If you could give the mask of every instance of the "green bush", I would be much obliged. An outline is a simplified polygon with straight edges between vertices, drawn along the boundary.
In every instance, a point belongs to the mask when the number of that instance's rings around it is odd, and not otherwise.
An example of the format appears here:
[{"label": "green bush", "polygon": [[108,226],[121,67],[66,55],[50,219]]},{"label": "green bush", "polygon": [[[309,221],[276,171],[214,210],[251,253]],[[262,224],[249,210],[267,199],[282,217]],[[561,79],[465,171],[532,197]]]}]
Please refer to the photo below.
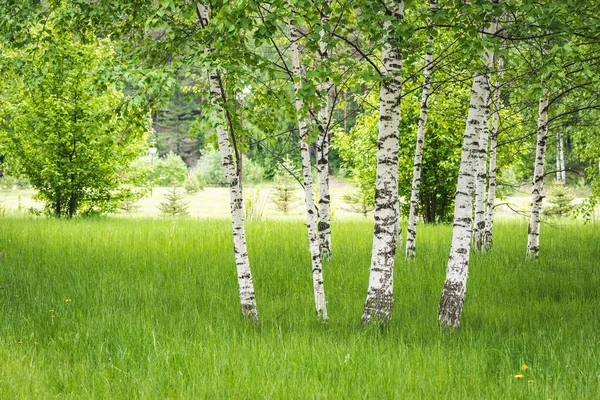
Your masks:
[{"label": "green bush", "polygon": [[243,179],[243,183],[248,184],[258,184],[262,183],[264,177],[265,169],[259,164],[248,158],[244,157],[243,162],[243,173],[242,175]]},{"label": "green bush", "polygon": [[196,193],[201,190],[203,190],[206,184],[202,175],[192,174],[188,174],[184,182],[183,186],[187,193],[191,194]]},{"label": "green bush", "polygon": [[10,176],[5,176],[1,178],[0,179],[0,190],[5,191],[5,192],[12,191],[13,189],[17,184],[17,178]]},{"label": "green bush", "polygon": [[156,180],[160,186],[166,186],[181,185],[185,180],[188,168],[187,166],[180,156],[172,152],[169,152],[166,157],[159,159],[154,168],[154,175]]},{"label": "green bush", "polygon": [[227,181],[222,167],[220,153],[216,150],[209,150],[203,154],[198,164],[197,170],[199,175],[201,175],[207,185],[220,186],[227,186]]}]

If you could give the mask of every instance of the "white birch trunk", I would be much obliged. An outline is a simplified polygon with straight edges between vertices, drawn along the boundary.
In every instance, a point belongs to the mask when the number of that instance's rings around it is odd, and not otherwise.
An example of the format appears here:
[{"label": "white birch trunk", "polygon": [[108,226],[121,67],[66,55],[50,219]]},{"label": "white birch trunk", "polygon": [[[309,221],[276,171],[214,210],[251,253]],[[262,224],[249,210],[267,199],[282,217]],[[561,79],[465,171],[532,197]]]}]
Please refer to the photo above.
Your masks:
[{"label": "white birch trunk", "polygon": [[[223,124],[218,125],[216,129],[218,142],[223,168],[228,182],[230,194],[230,205],[232,220],[233,239],[242,314],[258,323],[258,314],[256,305],[255,294],[247,249],[244,218],[243,195],[240,181],[232,153],[232,148],[227,127]],[[216,109],[216,113],[225,119],[226,117],[222,104],[224,100],[222,84],[219,73],[215,71],[211,71],[208,76],[210,88],[210,95]],[[197,4],[197,10],[201,26],[203,29],[208,25],[210,12],[209,5]],[[207,51],[214,51],[210,47]]]},{"label": "white birch trunk", "polygon": [[493,230],[494,208],[496,197],[497,160],[497,141],[500,115],[499,114],[500,107],[501,81],[503,75],[504,61],[501,56],[498,60],[498,72],[496,82],[495,81],[493,104],[494,110],[492,118],[492,123],[490,143],[489,177],[488,188],[488,194],[486,210],[485,225],[483,236],[483,251],[491,249],[493,242]]},{"label": "white birch trunk", "polygon": [[[485,109],[485,122],[482,127],[479,140],[479,155],[477,165],[477,174],[476,185],[473,242],[475,251],[483,249],[485,225],[486,196],[487,162],[487,154],[489,130],[489,123],[490,109],[489,105],[490,97],[490,71],[493,66],[493,52],[486,50],[485,59],[486,68],[488,72],[484,75],[488,83],[485,87],[485,100],[487,105]],[[490,27],[486,32],[491,34],[495,34],[498,21],[495,17]]]},{"label": "white birch trunk", "polygon": [[[322,260],[329,260],[332,252],[331,235],[331,218],[329,180],[329,105],[331,82],[321,82],[319,89],[319,93],[321,102],[321,106],[318,113],[318,127],[319,133],[317,141],[317,155],[316,159],[318,178],[318,190],[319,194],[318,211],[319,220],[318,225],[320,252]],[[323,14],[321,18],[322,29],[320,33],[319,54],[321,60],[326,60],[329,55],[326,47],[324,26],[329,21],[329,15]]]},{"label": "white birch trunk", "polygon": [[561,175],[560,148],[560,134],[558,131],[556,134],[556,179],[557,183],[561,183]]},{"label": "white birch trunk", "polygon": [[[424,77],[422,92],[415,153],[413,164],[413,173],[409,215],[407,231],[406,248],[405,255],[409,258],[414,258],[416,249],[416,234],[418,214],[423,152],[424,141],[428,112],[428,104],[431,81],[431,75],[433,66],[432,62],[433,56],[433,43],[434,39],[431,33],[428,37],[428,47],[425,60]],[[435,0],[430,0],[430,9],[432,14],[435,12],[437,5]],[[430,19],[429,24],[429,30],[432,31],[432,23]]]},{"label": "white birch trunk", "polygon": [[309,247],[311,256],[313,283],[316,311],[318,319],[326,322],[328,318],[324,290],[321,256],[317,230],[317,219],[312,180],[309,146],[307,142],[308,138],[308,128],[307,117],[302,114],[304,101],[297,95],[302,88],[304,74],[304,70],[301,64],[300,55],[300,51],[298,42],[301,36],[296,27],[293,18],[288,23],[291,39],[291,53],[294,78],[295,100],[299,132],[299,143],[302,161],[303,182],[307,215],[307,220]]},{"label": "white birch trunk", "polygon": [[440,302],[438,317],[438,322],[442,327],[451,328],[459,327],[466,290],[466,283],[468,272],[470,244],[472,229],[472,214],[473,198],[479,158],[479,140],[481,136],[481,131],[487,123],[486,114],[487,103],[486,98],[488,81],[485,74],[477,74],[473,79],[472,92],[463,143],[455,201],[454,220],[452,242],[447,268],[446,279]]},{"label": "white birch trunk", "polygon": [[548,89],[544,88],[542,97],[539,102],[538,124],[537,133],[536,156],[534,164],[534,172],[532,192],[532,203],[530,211],[530,220],[528,232],[527,258],[537,258],[539,255],[539,243],[541,216],[542,212],[544,168],[546,146],[548,131]]},{"label": "white birch trunk", "polygon": [[561,179],[563,184],[566,184],[566,171],[565,166],[564,151],[564,147],[563,136],[564,135],[560,134],[560,165]]},{"label": "white birch trunk", "polygon": [[[384,79],[380,87],[380,115],[377,148],[376,184],[374,221],[374,231],[369,286],[362,319],[364,323],[372,321],[383,322],[388,321],[391,317],[393,302],[393,275],[398,227],[398,135],[400,116],[401,81],[399,75],[401,67],[401,49],[393,46],[387,41],[383,46],[382,53],[382,72]],[[403,1],[384,0],[387,10],[395,17],[394,23],[402,23],[404,8]],[[389,30],[392,25],[392,21],[384,21],[384,29]]]}]

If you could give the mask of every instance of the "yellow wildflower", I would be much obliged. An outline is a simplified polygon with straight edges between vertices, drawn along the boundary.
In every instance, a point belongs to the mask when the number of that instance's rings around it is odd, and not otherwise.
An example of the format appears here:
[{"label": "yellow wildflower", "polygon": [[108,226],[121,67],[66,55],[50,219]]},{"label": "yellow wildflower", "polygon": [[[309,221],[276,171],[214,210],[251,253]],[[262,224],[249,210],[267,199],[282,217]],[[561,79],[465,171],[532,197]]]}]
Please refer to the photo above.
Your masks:
[{"label": "yellow wildflower", "polygon": [[528,369],[528,366],[526,364],[522,364],[521,370],[522,369],[524,371]]},{"label": "yellow wildflower", "polygon": [[66,299],[67,304],[68,303],[71,302],[71,299]]},{"label": "yellow wildflower", "polygon": [[529,385],[530,384],[533,384],[534,382],[534,380],[528,380]]},{"label": "yellow wildflower", "polygon": [[48,311],[51,313],[52,313],[55,311],[52,309]]},{"label": "yellow wildflower", "polygon": [[520,379],[521,379],[525,376],[522,374],[517,374],[513,376],[515,377],[513,378]]}]

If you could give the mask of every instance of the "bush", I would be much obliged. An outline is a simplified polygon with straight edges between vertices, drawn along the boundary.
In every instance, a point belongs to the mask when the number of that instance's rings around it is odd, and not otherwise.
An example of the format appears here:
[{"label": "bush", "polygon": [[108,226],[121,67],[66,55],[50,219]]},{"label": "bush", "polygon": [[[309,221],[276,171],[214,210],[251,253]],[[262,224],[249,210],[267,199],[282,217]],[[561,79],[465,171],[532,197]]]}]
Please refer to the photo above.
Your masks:
[{"label": "bush", "polygon": [[17,184],[17,178],[5,175],[4,177],[0,178],[0,190],[5,191],[5,192],[12,191],[13,189]]},{"label": "bush", "polygon": [[205,183],[204,179],[202,175],[192,174],[188,174],[185,181],[183,186],[187,193],[192,194],[196,193],[199,191],[204,189]]},{"label": "bush", "polygon": [[188,168],[182,158],[173,152],[169,152],[166,157],[159,159],[155,166],[154,171],[155,178],[159,185],[164,186],[182,185],[186,177]]},{"label": "bush", "polygon": [[227,181],[222,167],[220,153],[216,150],[209,150],[201,156],[202,157],[198,163],[197,171],[199,176],[202,176],[207,185],[222,186],[227,186]]},{"label": "bush", "polygon": [[128,183],[129,183],[137,187],[143,187],[149,189],[156,185],[155,178],[154,165],[151,158],[147,156],[143,156],[138,158],[131,163],[129,167],[128,174]]},{"label": "bush", "polygon": [[243,183],[250,184],[258,184],[262,183],[264,176],[265,169],[259,164],[248,158],[243,158]]}]

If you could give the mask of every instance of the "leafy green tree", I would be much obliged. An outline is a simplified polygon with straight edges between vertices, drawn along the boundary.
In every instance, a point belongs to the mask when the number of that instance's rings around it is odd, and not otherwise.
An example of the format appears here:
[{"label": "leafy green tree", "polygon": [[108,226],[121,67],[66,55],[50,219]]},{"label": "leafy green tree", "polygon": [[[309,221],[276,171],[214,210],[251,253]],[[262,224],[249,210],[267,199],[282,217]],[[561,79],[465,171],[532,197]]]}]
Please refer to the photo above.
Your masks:
[{"label": "leafy green tree", "polygon": [[165,157],[158,160],[155,165],[154,170],[154,176],[159,185],[166,186],[181,185],[185,180],[188,170],[187,166],[180,156],[170,151]]},{"label": "leafy green tree", "polygon": [[82,33],[76,34],[56,28],[51,19],[40,25],[34,26],[29,34],[37,40],[19,49],[6,49],[3,61],[4,82],[2,90],[2,122],[0,129],[6,137],[6,149],[11,158],[10,168],[26,176],[37,191],[37,197],[46,202],[46,211],[58,217],[72,217],[79,212],[102,211],[112,210],[125,197],[133,195],[131,191],[120,188],[129,165],[143,150],[146,145],[148,119],[143,108],[135,105],[110,82],[116,78],[115,52],[109,40]]}]

